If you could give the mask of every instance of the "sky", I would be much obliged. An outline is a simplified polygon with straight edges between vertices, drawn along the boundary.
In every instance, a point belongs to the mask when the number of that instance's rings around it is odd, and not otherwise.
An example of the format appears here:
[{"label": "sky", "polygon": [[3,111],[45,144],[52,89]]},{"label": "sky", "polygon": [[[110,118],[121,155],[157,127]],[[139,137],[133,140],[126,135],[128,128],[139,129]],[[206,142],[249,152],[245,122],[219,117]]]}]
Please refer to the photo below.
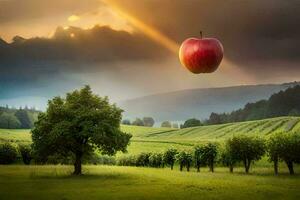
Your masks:
[{"label": "sky", "polygon": [[[193,88],[222,87],[236,85],[274,83],[300,81],[300,29],[299,22],[300,0],[229,0],[225,1],[213,0],[59,0],[0,0],[0,59],[0,104],[27,105],[44,108],[47,99],[90,83],[93,90],[100,95],[107,95],[115,102],[140,96],[171,91]],[[219,39],[224,47],[224,58],[218,70],[211,74],[194,75],[181,66],[178,57],[178,48],[185,39],[191,37],[198,37],[201,30],[205,36]]]}]

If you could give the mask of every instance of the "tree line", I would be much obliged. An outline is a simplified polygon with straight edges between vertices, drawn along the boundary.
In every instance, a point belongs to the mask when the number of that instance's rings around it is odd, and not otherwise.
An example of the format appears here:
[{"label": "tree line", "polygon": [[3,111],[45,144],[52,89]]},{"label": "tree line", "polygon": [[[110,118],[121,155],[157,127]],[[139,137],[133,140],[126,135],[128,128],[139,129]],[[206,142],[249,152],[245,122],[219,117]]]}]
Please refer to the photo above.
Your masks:
[{"label": "tree line", "polygon": [[[206,144],[198,145],[194,146],[193,150],[179,150],[174,148],[170,148],[165,151],[160,153],[144,152],[137,155],[122,156],[117,159],[114,157],[103,155],[99,155],[95,153],[86,154],[83,158],[82,162],[92,164],[105,164],[125,166],[150,167],[161,168],[170,167],[172,171],[176,163],[179,167],[180,171],[186,170],[190,172],[190,168],[194,167],[198,173],[202,167],[208,167],[211,172],[214,172],[215,165],[219,165],[227,167],[232,174],[235,167],[243,165],[246,173],[249,173],[251,165],[266,155],[268,157],[268,161],[273,163],[274,173],[278,175],[278,166],[279,162],[285,162],[290,174],[294,175],[294,164],[300,164],[300,134],[283,132],[273,134],[267,139],[258,136],[238,135],[228,139],[223,143],[214,143],[210,142]],[[17,147],[11,144],[0,144],[0,164],[10,164],[16,162],[19,158],[27,165],[33,162],[37,164],[73,164],[74,157],[57,154],[53,154],[46,159],[48,160],[42,163],[39,156],[35,153],[30,145],[20,145]]]},{"label": "tree line", "polygon": [[10,108],[8,106],[4,107],[0,107],[0,128],[7,129],[28,129],[33,128],[34,122],[36,121],[39,111],[35,110],[35,108],[28,108],[27,106],[24,108],[20,107],[19,109],[14,108]]},{"label": "tree line", "polygon": [[220,124],[224,123],[237,122],[262,119],[275,117],[286,116],[300,116],[300,85],[296,85],[296,86],[289,88],[285,91],[281,91],[272,95],[268,100],[261,100],[254,103],[248,103],[241,109],[236,110],[230,113],[211,113],[210,117],[203,123],[208,124]]},{"label": "tree line", "polygon": [[215,165],[218,164],[229,168],[229,172],[233,172],[235,167],[242,164],[246,173],[249,173],[251,164],[259,160],[264,156],[267,155],[269,161],[273,163],[274,169],[274,173],[278,175],[278,162],[284,162],[292,176],[294,173],[294,163],[300,164],[300,134],[292,133],[277,133],[272,135],[267,139],[256,136],[240,135],[227,139],[224,144],[210,142],[206,144],[195,146],[191,151],[181,150],[181,151],[174,148],[171,148],[162,153],[141,153],[137,155],[123,156],[117,160],[117,164],[122,166],[155,167],[160,168],[168,166],[173,170],[175,164],[178,164],[180,172],[185,168],[188,172],[193,165],[199,173],[201,167],[208,167],[211,172],[214,172]]}]

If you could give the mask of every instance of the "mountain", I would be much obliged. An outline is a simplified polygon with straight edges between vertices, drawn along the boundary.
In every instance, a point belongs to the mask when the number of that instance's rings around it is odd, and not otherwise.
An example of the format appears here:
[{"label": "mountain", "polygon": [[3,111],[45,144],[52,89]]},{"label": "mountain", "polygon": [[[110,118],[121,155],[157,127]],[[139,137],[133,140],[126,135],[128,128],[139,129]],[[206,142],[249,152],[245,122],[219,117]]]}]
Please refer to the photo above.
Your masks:
[{"label": "mountain", "polygon": [[120,102],[118,105],[125,110],[124,114],[124,118],[133,119],[137,117],[152,116],[158,123],[164,120],[177,121],[183,121],[189,118],[195,117],[196,118],[203,119],[208,118],[212,112],[222,113],[223,112],[230,112],[239,108],[241,108],[247,103],[269,98],[272,94],[296,85],[300,85],[300,82],[291,82],[293,83],[254,85],[248,85],[228,87],[212,88],[205,88],[184,90],[147,96],[141,97]]}]

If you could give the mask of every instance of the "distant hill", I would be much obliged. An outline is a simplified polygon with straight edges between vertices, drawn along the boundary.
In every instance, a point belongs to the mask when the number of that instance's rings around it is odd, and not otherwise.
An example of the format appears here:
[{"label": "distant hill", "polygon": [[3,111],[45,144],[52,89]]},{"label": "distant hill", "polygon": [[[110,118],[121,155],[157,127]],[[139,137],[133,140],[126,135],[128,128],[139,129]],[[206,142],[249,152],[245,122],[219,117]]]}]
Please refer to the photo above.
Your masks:
[{"label": "distant hill", "polygon": [[250,85],[218,88],[191,89],[147,96],[128,100],[119,103],[119,106],[125,110],[124,118],[133,119],[137,117],[150,116],[154,118],[158,123],[164,120],[179,121],[183,121],[189,118],[195,117],[201,119],[208,118],[212,112],[220,113],[225,112],[229,112],[243,107],[247,103],[269,98],[272,94],[300,84],[300,82],[291,82],[293,83],[278,84]]},{"label": "distant hill", "polygon": [[8,106],[4,107],[0,107],[0,128],[3,129],[29,129],[33,127],[34,123],[37,119],[38,115],[41,112],[33,108],[28,108],[28,107],[16,109],[17,108],[10,108]]}]

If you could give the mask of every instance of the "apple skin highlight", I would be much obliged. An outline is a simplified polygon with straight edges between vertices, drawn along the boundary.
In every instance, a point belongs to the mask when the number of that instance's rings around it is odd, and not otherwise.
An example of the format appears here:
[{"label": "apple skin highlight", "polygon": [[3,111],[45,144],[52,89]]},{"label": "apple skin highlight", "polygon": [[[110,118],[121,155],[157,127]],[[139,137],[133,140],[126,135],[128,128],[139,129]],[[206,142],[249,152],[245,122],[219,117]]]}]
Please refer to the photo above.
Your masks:
[{"label": "apple skin highlight", "polygon": [[182,44],[179,51],[179,57],[181,62],[187,69],[193,73],[197,74],[202,73],[211,73],[216,71],[222,60],[223,56],[223,51],[224,53],[223,47],[219,40],[212,38],[205,38],[201,39],[197,38],[187,38]]}]

